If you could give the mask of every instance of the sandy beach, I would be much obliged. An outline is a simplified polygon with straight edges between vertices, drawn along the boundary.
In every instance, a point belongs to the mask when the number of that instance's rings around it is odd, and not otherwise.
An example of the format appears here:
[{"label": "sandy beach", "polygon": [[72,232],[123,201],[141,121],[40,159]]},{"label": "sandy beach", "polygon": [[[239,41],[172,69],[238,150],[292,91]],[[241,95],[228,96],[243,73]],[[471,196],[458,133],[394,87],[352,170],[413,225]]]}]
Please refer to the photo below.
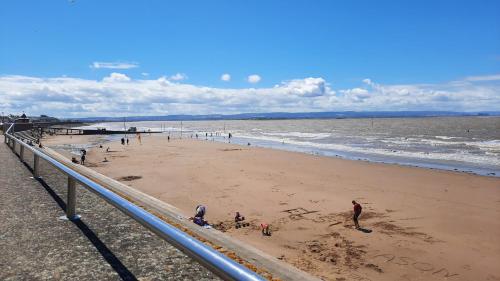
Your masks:
[{"label": "sandy beach", "polygon": [[[168,142],[165,136],[142,136],[142,144],[133,136],[129,145],[122,145],[118,142],[108,142],[88,152],[86,166],[184,210],[186,215],[192,215],[197,204],[207,205],[207,219],[215,227],[301,269],[326,280],[500,280],[500,178],[479,176],[470,174],[349,160],[193,139],[174,139]],[[45,145],[88,143],[96,137],[59,136],[44,140]],[[364,231],[353,229],[351,200],[357,200],[363,207],[360,223]],[[245,216],[251,226],[235,229],[233,220],[236,210]],[[261,223],[271,224],[272,236],[268,237],[261,235],[259,227]]]}]

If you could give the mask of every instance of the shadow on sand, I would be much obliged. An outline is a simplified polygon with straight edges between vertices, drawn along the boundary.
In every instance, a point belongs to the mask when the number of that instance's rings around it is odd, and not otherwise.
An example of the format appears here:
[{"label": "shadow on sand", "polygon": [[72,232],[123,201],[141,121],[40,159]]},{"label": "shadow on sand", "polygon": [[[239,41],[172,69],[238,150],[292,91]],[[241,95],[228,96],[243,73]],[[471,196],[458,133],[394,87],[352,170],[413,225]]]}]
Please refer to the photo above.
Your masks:
[{"label": "shadow on sand", "polygon": [[370,233],[373,231],[371,229],[363,228],[361,227],[356,230],[358,230],[365,233]]}]

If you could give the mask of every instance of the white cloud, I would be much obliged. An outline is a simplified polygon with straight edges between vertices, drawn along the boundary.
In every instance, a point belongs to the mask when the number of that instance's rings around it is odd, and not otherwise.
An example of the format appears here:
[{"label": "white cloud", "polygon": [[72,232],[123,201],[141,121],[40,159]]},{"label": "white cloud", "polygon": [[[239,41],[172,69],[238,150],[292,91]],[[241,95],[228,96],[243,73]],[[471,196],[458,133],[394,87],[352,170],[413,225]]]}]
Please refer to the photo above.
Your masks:
[{"label": "white cloud", "polygon": [[92,65],[90,65],[91,68],[98,69],[128,69],[135,68],[139,67],[139,64],[135,63],[119,62],[93,62]]},{"label": "white cloud", "polygon": [[256,74],[251,74],[253,75],[249,75],[247,78],[247,81],[250,83],[254,83],[254,84],[259,82],[261,79],[261,77],[260,76]]},{"label": "white cloud", "polygon": [[179,81],[184,80],[188,78],[186,74],[182,73],[176,73],[176,74],[169,77],[169,79],[175,81]]},{"label": "white cloud", "polygon": [[231,75],[227,73],[223,74],[222,74],[220,79],[223,81],[227,82],[231,80]]},{"label": "white cloud", "polygon": [[500,80],[500,74],[496,74],[498,75],[491,75],[477,76],[473,76],[467,77],[463,80],[470,81],[495,81]]},{"label": "white cloud", "polygon": [[149,76],[149,73],[145,72],[142,72],[141,75],[146,77]]},{"label": "white cloud", "polygon": [[460,111],[477,111],[498,110],[500,106],[500,81],[495,80],[483,81],[467,81],[433,84],[382,85],[372,81],[362,83],[357,87],[346,89],[333,89],[323,78],[315,77],[285,81],[273,87],[267,88],[254,88],[232,89],[206,87],[174,82],[168,77],[161,77],[157,79],[132,79],[124,74],[114,72],[101,80],[91,80],[66,77],[46,78],[22,76],[0,76],[0,107],[14,113],[25,111],[30,114],[48,114],[62,117],[144,115],[229,113],[286,111],[291,112],[316,111],[373,110],[437,110]]},{"label": "white cloud", "polygon": [[288,90],[289,92],[299,96],[308,97],[320,96],[324,95],[328,93],[332,93],[331,89],[328,88],[324,79],[322,78],[316,78],[308,77],[310,78],[292,80],[284,82],[280,85],[275,86],[275,88],[283,88]]},{"label": "white cloud", "polygon": [[119,73],[113,72],[108,76],[103,78],[103,82],[126,82],[131,80],[127,75]]}]

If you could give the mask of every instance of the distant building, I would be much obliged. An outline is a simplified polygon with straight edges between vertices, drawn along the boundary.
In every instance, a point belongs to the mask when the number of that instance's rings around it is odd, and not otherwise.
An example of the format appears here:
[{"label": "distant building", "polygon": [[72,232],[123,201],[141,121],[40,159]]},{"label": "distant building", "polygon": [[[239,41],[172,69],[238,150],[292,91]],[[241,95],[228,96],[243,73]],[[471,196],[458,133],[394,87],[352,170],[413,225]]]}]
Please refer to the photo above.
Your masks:
[{"label": "distant building", "polygon": [[14,123],[30,123],[30,119],[26,116],[27,115],[23,113],[19,118],[15,119]]}]

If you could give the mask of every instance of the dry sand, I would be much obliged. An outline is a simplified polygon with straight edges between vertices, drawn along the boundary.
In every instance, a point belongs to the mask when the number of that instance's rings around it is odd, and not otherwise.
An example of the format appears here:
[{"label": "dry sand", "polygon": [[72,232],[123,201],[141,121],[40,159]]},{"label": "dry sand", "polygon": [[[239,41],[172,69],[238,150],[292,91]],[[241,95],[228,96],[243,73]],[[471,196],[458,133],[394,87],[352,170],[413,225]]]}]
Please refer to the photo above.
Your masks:
[{"label": "dry sand", "polygon": [[[191,216],[197,203],[207,205],[207,219],[222,231],[319,277],[330,280],[500,280],[500,179],[454,172],[354,161],[260,148],[189,139],[167,141],[165,137],[142,135],[142,146],[133,137],[129,146],[123,146],[116,142],[106,143],[102,149],[96,148],[88,153],[87,163],[97,171],[116,179],[179,208]],[[351,219],[353,198],[364,206],[359,224],[371,233],[355,230]],[[233,220],[236,210],[244,215],[251,226],[235,229]],[[259,228],[261,222],[270,223],[273,236],[267,237],[261,235]],[[67,142],[70,138],[61,136],[44,142],[48,145]],[[89,137],[73,137],[72,143],[87,142]],[[111,152],[104,152],[109,145]],[[105,156],[110,162],[102,162]]]}]

